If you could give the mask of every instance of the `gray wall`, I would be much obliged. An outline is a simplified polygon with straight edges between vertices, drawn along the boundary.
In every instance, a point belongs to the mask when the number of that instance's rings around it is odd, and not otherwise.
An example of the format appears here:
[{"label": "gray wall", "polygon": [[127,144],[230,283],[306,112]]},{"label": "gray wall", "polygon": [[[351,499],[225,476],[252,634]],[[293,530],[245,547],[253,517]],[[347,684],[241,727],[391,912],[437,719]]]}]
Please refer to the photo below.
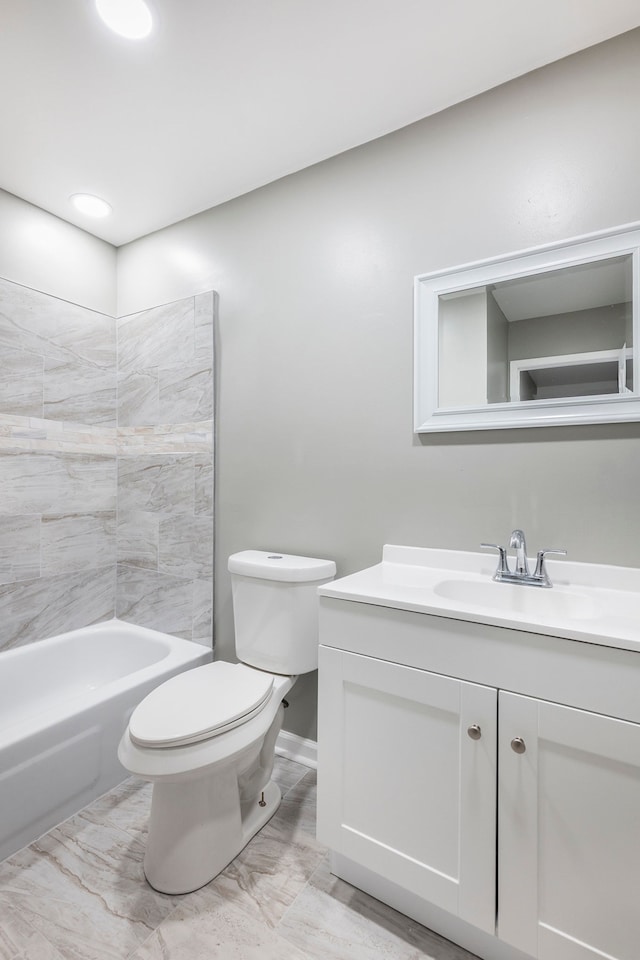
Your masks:
[{"label": "gray wall", "polygon": [[0,277],[105,314],[113,317],[116,312],[116,247],[1,189],[0,190]]},{"label": "gray wall", "polygon": [[[640,220],[640,126],[636,123],[640,78],[640,32],[636,31],[506,85],[438,115],[118,250],[120,314],[214,287],[220,293],[216,594],[216,637],[220,656],[232,657],[233,631],[226,557],[246,547],[269,548],[335,558],[341,575],[378,561],[384,542],[476,549],[480,540],[504,540],[515,525],[525,528],[532,549],[549,544],[568,548],[570,559],[640,565],[640,427],[634,424],[415,437],[412,432],[412,285],[413,275]],[[316,735],[313,677],[295,688],[285,724],[304,737]]]}]

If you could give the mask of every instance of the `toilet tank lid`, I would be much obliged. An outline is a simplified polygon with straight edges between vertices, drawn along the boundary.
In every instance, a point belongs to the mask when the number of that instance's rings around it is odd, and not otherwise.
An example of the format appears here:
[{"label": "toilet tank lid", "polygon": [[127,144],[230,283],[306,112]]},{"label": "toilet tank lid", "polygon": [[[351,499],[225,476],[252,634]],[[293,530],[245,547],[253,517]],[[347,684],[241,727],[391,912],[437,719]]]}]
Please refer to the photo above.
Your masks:
[{"label": "toilet tank lid", "polygon": [[229,573],[260,579],[277,581],[300,582],[323,581],[333,578],[336,572],[336,566],[334,561],[284,554],[272,551],[245,550],[229,556],[228,567]]}]

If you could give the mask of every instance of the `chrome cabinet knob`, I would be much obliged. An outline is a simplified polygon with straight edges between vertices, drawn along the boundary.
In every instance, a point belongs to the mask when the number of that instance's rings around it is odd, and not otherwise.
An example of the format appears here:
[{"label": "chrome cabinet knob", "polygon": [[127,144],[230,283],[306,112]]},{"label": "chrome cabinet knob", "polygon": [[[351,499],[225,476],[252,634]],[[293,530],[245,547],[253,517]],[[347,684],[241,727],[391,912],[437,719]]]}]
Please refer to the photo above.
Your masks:
[{"label": "chrome cabinet knob", "polygon": [[521,737],[517,737],[511,740],[511,747],[515,753],[519,754],[523,754],[526,750],[526,746],[524,741]]},{"label": "chrome cabinet knob", "polygon": [[481,728],[478,724],[473,724],[468,728],[467,732],[469,737],[473,740],[479,740],[481,737]]}]

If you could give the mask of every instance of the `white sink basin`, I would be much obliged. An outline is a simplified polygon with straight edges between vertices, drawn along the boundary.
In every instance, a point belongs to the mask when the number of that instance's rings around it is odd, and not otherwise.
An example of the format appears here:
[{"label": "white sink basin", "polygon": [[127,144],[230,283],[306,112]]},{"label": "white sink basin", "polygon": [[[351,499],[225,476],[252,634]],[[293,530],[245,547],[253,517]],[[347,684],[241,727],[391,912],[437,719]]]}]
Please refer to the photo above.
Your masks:
[{"label": "white sink basin", "polygon": [[548,570],[553,586],[549,588],[492,581],[496,559],[483,553],[477,553],[385,545],[382,563],[327,584],[319,589],[320,595],[510,628],[640,651],[640,569],[562,561],[548,561]]},{"label": "white sink basin", "polygon": [[491,580],[459,578],[441,580],[432,587],[437,596],[463,604],[471,608],[479,607],[504,613],[526,617],[556,618],[560,620],[573,619],[590,619],[597,616],[597,608],[593,599],[584,588],[555,587],[551,589],[506,583],[498,583]]}]

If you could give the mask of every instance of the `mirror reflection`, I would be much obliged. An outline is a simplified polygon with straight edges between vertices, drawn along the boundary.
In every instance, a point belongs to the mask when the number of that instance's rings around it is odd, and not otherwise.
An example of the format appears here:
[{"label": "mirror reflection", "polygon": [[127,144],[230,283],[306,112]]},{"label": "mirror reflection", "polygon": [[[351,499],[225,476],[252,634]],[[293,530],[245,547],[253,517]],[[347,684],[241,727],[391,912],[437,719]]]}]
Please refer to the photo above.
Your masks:
[{"label": "mirror reflection", "polygon": [[628,394],[634,390],[632,289],[633,285],[632,254],[612,257],[440,294],[438,298],[438,408],[476,407],[488,404],[527,403],[543,400]]}]

